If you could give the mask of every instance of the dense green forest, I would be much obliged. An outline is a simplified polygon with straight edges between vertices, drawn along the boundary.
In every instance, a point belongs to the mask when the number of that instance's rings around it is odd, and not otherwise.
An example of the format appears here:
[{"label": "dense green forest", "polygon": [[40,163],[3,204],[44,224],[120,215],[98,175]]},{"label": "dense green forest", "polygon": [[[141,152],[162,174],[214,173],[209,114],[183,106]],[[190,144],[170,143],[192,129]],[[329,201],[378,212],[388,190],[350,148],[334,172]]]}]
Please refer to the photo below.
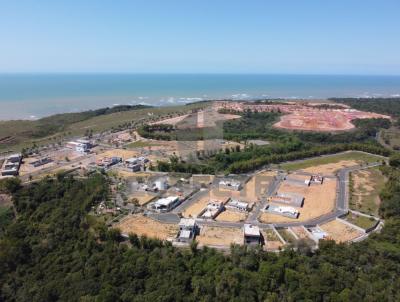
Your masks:
[{"label": "dense green forest", "polygon": [[335,243],[331,241],[321,242],[319,251],[311,252],[308,248],[300,246],[298,251],[289,250],[276,254],[232,246],[229,256],[207,248],[197,250],[194,246],[187,250],[174,248],[168,243],[132,235],[129,242],[123,242],[118,230],[110,230],[87,214],[92,206],[108,196],[108,182],[102,175],[94,175],[87,179],[74,179],[70,177],[43,180],[37,183],[22,187],[17,183],[2,186],[1,190],[13,194],[16,217],[9,221],[0,237],[0,301],[213,301],[400,301],[400,171],[393,167],[387,167],[383,170],[389,180],[382,193],[381,215],[386,219],[384,227],[380,234],[373,234],[366,241],[349,245]]},{"label": "dense green forest", "polygon": [[260,146],[250,145],[243,150],[229,149],[219,151],[200,163],[188,163],[176,157],[170,158],[169,162],[165,161],[159,161],[157,166],[158,170],[165,172],[171,172],[202,173],[211,174],[219,172],[232,173],[243,173],[252,171],[263,167],[267,165],[302,159],[352,150],[362,151],[378,155],[387,156],[391,155],[391,151],[376,143],[351,143],[320,145],[312,145],[296,139],[283,143],[277,143],[272,145]]}]

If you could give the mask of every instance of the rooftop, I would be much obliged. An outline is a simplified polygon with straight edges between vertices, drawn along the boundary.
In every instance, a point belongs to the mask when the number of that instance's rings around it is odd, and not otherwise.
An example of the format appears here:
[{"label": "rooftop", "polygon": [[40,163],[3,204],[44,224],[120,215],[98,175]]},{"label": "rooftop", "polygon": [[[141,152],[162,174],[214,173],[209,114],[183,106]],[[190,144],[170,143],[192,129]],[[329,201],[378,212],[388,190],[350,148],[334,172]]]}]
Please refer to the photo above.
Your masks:
[{"label": "rooftop", "polygon": [[250,224],[244,224],[244,235],[247,236],[260,236],[260,230],[258,226],[254,226]]}]

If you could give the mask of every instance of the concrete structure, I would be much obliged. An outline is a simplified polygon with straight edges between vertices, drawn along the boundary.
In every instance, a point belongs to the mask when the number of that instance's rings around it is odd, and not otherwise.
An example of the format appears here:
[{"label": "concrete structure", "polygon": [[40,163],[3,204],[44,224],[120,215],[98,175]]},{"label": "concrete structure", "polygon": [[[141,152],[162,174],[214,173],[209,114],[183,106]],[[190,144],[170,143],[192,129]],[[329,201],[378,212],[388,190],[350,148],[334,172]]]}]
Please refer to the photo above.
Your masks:
[{"label": "concrete structure", "polygon": [[7,162],[14,163],[20,163],[22,159],[22,154],[18,153],[17,154],[13,154],[7,157]]},{"label": "concrete structure", "polygon": [[313,183],[318,184],[322,184],[324,179],[325,178],[321,175],[312,175],[311,178],[310,182]]},{"label": "concrete structure", "polygon": [[159,178],[161,179],[157,179],[154,183],[154,188],[155,186],[156,190],[160,190],[163,191],[168,189],[168,183],[166,179],[164,178]]},{"label": "concrete structure", "polygon": [[12,169],[6,169],[1,171],[1,175],[4,176],[17,176],[18,174],[18,169],[14,168]]},{"label": "concrete structure", "polygon": [[240,182],[239,181],[231,180],[221,180],[219,183],[219,188],[222,189],[226,189],[238,191],[242,188],[240,187],[242,187]]},{"label": "concrete structure", "polygon": [[236,211],[244,212],[249,211],[249,204],[245,202],[241,202],[241,201],[234,199],[232,199],[224,206],[228,209]]},{"label": "concrete structure", "polygon": [[304,197],[298,194],[294,193],[279,193],[279,192],[274,196],[268,197],[268,201],[271,202],[278,203],[286,205],[291,205],[297,207],[302,207],[304,202]]},{"label": "concrete structure", "polygon": [[244,244],[247,245],[259,245],[261,242],[261,235],[260,230],[258,226],[254,226],[250,224],[244,224],[243,229]]},{"label": "concrete structure", "polygon": [[224,206],[222,202],[211,202],[207,204],[206,208],[201,211],[198,216],[205,219],[213,219],[218,216],[218,214],[224,210]]},{"label": "concrete structure", "polygon": [[310,177],[304,179],[300,179],[288,176],[285,179],[288,183],[299,186],[309,186],[311,181],[310,182]]},{"label": "concrete structure", "polygon": [[33,167],[38,167],[44,165],[48,163],[51,163],[53,160],[48,157],[44,157],[44,158],[39,159],[30,163]]},{"label": "concrete structure", "polygon": [[266,212],[283,216],[290,218],[292,218],[297,219],[299,215],[299,212],[295,209],[293,207],[283,206],[267,205],[264,210]]},{"label": "concrete structure", "polygon": [[180,203],[179,197],[177,196],[170,196],[168,197],[159,199],[153,204],[153,208],[157,211],[162,212],[166,212],[171,210],[175,207]]},{"label": "concrete structure", "polygon": [[198,228],[195,219],[186,218],[182,218],[179,223],[179,231],[177,240],[180,242],[184,242],[188,243],[194,239],[198,231]]}]

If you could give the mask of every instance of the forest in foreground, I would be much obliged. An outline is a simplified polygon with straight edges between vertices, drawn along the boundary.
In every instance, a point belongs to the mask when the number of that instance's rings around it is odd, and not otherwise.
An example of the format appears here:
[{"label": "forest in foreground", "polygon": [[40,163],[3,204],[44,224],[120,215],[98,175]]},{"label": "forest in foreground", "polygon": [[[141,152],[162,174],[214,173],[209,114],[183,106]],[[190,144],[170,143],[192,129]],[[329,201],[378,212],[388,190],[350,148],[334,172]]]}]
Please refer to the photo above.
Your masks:
[{"label": "forest in foreground", "polygon": [[312,252],[306,247],[296,250],[287,250],[277,254],[264,252],[257,249],[248,250],[244,247],[232,246],[229,256],[208,248],[197,250],[194,245],[189,249],[179,249],[157,240],[131,235],[128,241],[123,241],[118,230],[108,229],[88,214],[92,206],[107,198],[110,190],[105,176],[97,174],[85,179],[76,179],[59,175],[58,179],[48,179],[23,187],[15,180],[0,182],[1,193],[12,194],[14,206],[1,214],[0,237],[0,301],[400,301],[400,157],[395,155],[390,161],[391,165],[383,168],[383,172],[389,179],[381,194],[382,204],[379,212],[385,220],[385,225],[381,233],[372,235],[365,241],[349,245],[325,241],[321,243],[318,251]]}]

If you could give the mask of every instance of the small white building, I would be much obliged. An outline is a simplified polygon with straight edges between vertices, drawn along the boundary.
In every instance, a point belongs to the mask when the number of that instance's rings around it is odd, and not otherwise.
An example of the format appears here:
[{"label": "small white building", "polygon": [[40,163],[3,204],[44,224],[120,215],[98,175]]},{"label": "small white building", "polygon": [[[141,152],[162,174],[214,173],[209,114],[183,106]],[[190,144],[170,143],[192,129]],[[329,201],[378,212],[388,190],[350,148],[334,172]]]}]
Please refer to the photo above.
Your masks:
[{"label": "small white building", "polygon": [[219,188],[222,189],[226,189],[238,191],[241,189],[241,183],[239,181],[231,180],[221,180],[219,183]]},{"label": "small white building", "polygon": [[180,221],[179,226],[178,241],[181,242],[188,242],[192,241],[195,237],[197,233],[198,229],[195,219],[186,218],[182,218]]},{"label": "small white building", "polygon": [[159,199],[153,204],[153,208],[157,211],[162,212],[166,212],[171,210],[175,207],[180,203],[179,197],[177,196],[170,196],[168,197]]},{"label": "small white building", "polygon": [[260,230],[258,226],[254,226],[250,224],[244,224],[243,230],[244,242],[245,245],[259,245],[261,242],[261,235]]}]

